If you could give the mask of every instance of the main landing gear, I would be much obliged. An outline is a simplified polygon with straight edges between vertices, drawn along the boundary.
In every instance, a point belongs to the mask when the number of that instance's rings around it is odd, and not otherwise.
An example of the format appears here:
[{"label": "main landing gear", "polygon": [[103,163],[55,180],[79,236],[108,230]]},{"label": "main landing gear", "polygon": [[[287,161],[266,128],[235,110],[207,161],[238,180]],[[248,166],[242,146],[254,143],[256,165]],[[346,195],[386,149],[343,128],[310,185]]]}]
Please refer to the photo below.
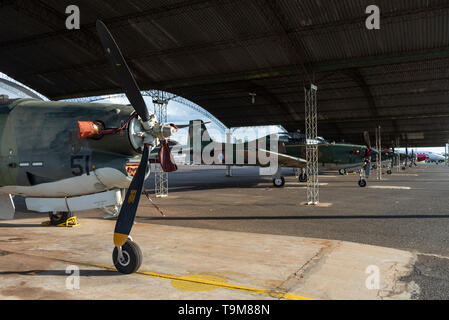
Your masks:
[{"label": "main landing gear", "polygon": [[64,223],[73,216],[73,213],[69,211],[67,212],[61,212],[55,211],[49,213],[50,224],[54,226]]},{"label": "main landing gear", "polygon": [[347,173],[346,169],[341,169],[338,171],[340,175],[347,175]]},{"label": "main landing gear", "polygon": [[308,181],[308,177],[306,173],[301,173],[298,178],[299,182],[300,182],[304,183]]},{"label": "main landing gear", "polygon": [[273,179],[273,183],[274,187],[279,188],[283,187],[285,184],[285,178],[281,176],[282,177],[278,177]]},{"label": "main landing gear", "polygon": [[279,165],[276,172],[273,176],[273,186],[276,188],[280,188],[284,186],[285,184],[285,179],[282,175],[282,169]]},{"label": "main landing gear", "polygon": [[366,187],[367,183],[365,179],[360,179],[358,183],[361,188],[362,186],[362,188]]},{"label": "main landing gear", "polygon": [[304,183],[308,181],[308,176],[305,169],[303,168],[301,168],[299,173],[298,180],[299,182]]},{"label": "main landing gear", "polygon": [[125,244],[121,247],[115,247],[113,251],[113,255],[112,255],[114,266],[116,267],[117,271],[123,274],[131,274],[135,272],[140,268],[142,261],[143,256],[141,250],[137,244],[130,239],[128,239]]}]

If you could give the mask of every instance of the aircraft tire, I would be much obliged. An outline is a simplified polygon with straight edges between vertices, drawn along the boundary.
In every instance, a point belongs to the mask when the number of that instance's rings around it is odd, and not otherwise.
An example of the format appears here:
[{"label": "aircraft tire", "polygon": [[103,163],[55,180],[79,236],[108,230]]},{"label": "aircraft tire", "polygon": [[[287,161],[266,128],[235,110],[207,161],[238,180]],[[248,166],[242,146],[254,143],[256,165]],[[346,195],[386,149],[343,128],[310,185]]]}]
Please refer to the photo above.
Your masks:
[{"label": "aircraft tire", "polygon": [[283,177],[279,177],[281,178],[277,178],[273,179],[273,183],[274,187],[279,188],[283,187],[285,184],[285,178]]},{"label": "aircraft tire", "polygon": [[308,178],[307,174],[303,173],[305,174],[301,174],[298,179],[300,181],[298,182],[302,182],[303,183],[308,181]]},{"label": "aircraft tire", "polygon": [[393,174],[392,173],[392,170],[388,170],[387,173],[389,175]]},{"label": "aircraft tire", "polygon": [[64,212],[60,211],[62,212],[50,212],[49,215],[51,225],[57,226],[58,225],[65,222],[70,218],[73,216],[72,212]]},{"label": "aircraft tire", "polygon": [[366,187],[367,183],[366,180],[362,179],[360,181],[359,179],[359,183],[358,181],[359,186],[363,188]]},{"label": "aircraft tire", "polygon": [[143,256],[140,247],[134,242],[128,239],[126,243],[122,246],[122,252],[124,257],[124,261],[119,261],[118,256],[118,251],[117,247],[114,248],[112,257],[115,268],[116,267],[117,271],[123,274],[131,274],[135,272],[140,268],[143,258]]},{"label": "aircraft tire", "polygon": [[346,170],[345,169],[341,169],[338,171],[340,175],[345,175],[346,174]]}]

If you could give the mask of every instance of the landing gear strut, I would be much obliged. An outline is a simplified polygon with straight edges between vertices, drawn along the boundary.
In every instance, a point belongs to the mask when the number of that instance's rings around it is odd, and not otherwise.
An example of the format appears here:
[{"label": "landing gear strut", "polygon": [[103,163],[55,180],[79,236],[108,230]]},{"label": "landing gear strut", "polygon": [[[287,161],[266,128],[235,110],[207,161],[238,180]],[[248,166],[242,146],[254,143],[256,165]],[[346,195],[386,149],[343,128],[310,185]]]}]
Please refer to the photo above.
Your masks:
[{"label": "landing gear strut", "polygon": [[308,176],[305,169],[301,168],[300,171],[300,173],[298,177],[298,181],[302,183],[303,183],[308,181]]},{"label": "landing gear strut", "polygon": [[363,180],[364,171],[365,171],[363,168],[359,170],[359,176],[360,178],[358,182],[358,185],[363,188],[367,186],[367,182],[364,178]]},{"label": "landing gear strut", "polygon": [[49,213],[49,217],[51,225],[57,226],[58,225],[64,223],[70,218],[73,216],[72,212],[63,212],[55,211]]},{"label": "landing gear strut", "polygon": [[128,239],[125,244],[121,247],[114,247],[112,258],[113,258],[113,262],[118,272],[125,274],[130,274],[136,272],[140,268],[142,261],[142,254],[141,250],[138,245],[134,242],[132,240]]},{"label": "landing gear strut", "polygon": [[308,177],[306,173],[301,173],[298,179],[300,180],[298,181],[303,183],[308,181]]}]

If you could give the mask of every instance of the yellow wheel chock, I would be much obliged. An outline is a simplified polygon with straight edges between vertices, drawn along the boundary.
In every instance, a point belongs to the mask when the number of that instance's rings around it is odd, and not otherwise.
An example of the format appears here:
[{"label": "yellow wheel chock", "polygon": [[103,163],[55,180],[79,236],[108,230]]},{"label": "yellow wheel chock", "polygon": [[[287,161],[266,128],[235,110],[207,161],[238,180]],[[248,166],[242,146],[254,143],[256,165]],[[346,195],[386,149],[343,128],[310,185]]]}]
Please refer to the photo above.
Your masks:
[{"label": "yellow wheel chock", "polygon": [[[80,225],[77,220],[77,218],[78,217],[74,216],[69,218],[64,222],[62,223],[57,225],[57,227],[76,227]],[[50,221],[46,221],[41,223],[42,226],[52,226],[51,222]]]}]

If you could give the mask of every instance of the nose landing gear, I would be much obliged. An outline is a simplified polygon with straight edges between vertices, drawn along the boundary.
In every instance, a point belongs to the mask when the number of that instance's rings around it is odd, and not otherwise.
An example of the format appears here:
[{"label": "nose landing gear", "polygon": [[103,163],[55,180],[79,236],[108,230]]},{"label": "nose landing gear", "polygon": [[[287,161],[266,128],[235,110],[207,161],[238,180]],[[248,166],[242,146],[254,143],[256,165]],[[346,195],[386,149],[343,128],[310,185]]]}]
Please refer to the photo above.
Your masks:
[{"label": "nose landing gear", "polygon": [[140,268],[142,261],[142,254],[141,250],[137,244],[130,239],[128,239],[125,244],[121,247],[115,247],[112,255],[114,266],[116,267],[117,271],[123,274],[130,274],[136,272]]},{"label": "nose landing gear", "polygon": [[362,177],[365,175],[365,171],[362,167],[359,171],[359,178],[358,185],[362,188],[366,187],[367,185],[367,181]]}]

